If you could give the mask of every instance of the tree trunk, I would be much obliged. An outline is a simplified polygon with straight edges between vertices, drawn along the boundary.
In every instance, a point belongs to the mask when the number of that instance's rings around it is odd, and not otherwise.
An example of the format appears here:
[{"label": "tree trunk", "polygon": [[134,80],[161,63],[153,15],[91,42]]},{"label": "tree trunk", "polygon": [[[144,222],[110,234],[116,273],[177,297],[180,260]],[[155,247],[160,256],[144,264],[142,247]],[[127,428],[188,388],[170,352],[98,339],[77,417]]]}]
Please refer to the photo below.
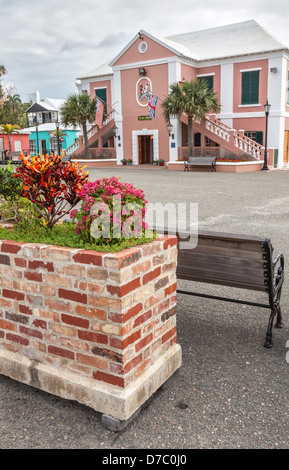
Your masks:
[{"label": "tree trunk", "polygon": [[193,120],[192,116],[188,116],[188,156],[191,157],[193,156],[194,145],[193,136]]},{"label": "tree trunk", "polygon": [[8,134],[9,148],[9,152],[12,152],[12,149],[11,136],[12,135]]},{"label": "tree trunk", "polygon": [[85,148],[85,156],[88,160],[90,157],[90,152],[88,139],[87,130],[86,122],[84,122],[83,125],[83,133]]}]

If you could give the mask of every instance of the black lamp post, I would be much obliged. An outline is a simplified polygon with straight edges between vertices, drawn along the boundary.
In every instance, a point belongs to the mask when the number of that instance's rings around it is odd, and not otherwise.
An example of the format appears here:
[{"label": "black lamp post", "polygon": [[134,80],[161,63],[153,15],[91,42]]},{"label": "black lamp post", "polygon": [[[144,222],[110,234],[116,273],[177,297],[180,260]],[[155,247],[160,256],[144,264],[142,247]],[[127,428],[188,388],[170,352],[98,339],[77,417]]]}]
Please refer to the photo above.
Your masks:
[{"label": "black lamp post", "polygon": [[60,156],[60,147],[59,134],[59,130],[60,122],[58,120],[54,123],[56,124],[57,136],[57,142],[58,152],[58,156]]},{"label": "black lamp post", "polygon": [[262,170],[269,170],[268,166],[267,165],[267,159],[268,161],[267,155],[268,151],[267,150],[267,143],[268,125],[268,119],[271,106],[268,101],[268,98],[264,106],[266,119],[266,126],[265,141],[264,160],[264,164]]},{"label": "black lamp post", "polygon": [[34,125],[35,123],[36,133],[36,145],[37,155],[39,155],[39,144],[38,127],[38,123],[37,116],[34,116],[33,121]]}]

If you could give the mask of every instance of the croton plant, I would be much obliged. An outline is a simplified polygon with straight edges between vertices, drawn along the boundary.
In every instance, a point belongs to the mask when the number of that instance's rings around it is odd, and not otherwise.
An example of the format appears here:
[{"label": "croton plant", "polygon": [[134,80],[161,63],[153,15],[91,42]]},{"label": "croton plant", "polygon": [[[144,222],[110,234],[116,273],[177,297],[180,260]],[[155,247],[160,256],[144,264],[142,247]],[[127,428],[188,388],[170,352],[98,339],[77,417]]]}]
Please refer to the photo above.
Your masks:
[{"label": "croton plant", "polygon": [[57,155],[46,155],[26,156],[22,154],[20,157],[21,163],[17,169],[14,176],[22,181],[23,185],[21,196],[25,197],[33,203],[38,214],[44,225],[51,229],[63,216],[70,212],[73,207],[78,203],[80,199],[79,195],[82,188],[88,179],[88,172],[78,167],[77,163],[63,162],[61,156]]}]

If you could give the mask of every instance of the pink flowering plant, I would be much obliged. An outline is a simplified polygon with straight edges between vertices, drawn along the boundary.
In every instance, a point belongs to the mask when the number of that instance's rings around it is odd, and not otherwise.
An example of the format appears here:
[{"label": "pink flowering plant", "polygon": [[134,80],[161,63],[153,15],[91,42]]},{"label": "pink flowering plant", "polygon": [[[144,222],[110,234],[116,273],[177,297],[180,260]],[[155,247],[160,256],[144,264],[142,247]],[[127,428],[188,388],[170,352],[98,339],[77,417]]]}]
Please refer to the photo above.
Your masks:
[{"label": "pink flowering plant", "polygon": [[81,200],[81,208],[73,210],[70,214],[70,218],[76,223],[76,232],[82,238],[84,242],[99,245],[117,245],[130,246],[150,241],[154,236],[153,232],[148,232],[145,220],[146,206],[147,202],[145,198],[142,190],[136,189],[131,183],[122,183],[119,178],[113,177],[98,180],[94,182],[89,182],[84,185],[79,195]]}]

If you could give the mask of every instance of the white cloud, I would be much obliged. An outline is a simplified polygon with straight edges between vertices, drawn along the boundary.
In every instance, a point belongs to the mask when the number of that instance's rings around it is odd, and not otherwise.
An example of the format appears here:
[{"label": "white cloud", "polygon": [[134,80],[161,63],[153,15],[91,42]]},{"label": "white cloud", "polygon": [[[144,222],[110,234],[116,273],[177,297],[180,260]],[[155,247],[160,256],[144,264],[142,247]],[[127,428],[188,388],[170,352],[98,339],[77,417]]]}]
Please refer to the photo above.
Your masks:
[{"label": "white cloud", "polygon": [[0,62],[8,69],[7,81],[14,82],[23,100],[27,99],[27,95],[36,89],[40,91],[41,97],[65,98],[70,92],[76,92],[75,81],[76,77],[106,62],[116,56],[119,52],[141,28],[160,37],[254,19],[289,45],[289,32],[287,27],[289,18],[287,0],[243,0],[242,4],[228,0],[207,0],[201,3],[194,0],[145,0],[108,0],[104,2],[97,0],[31,0],[0,0]]}]

